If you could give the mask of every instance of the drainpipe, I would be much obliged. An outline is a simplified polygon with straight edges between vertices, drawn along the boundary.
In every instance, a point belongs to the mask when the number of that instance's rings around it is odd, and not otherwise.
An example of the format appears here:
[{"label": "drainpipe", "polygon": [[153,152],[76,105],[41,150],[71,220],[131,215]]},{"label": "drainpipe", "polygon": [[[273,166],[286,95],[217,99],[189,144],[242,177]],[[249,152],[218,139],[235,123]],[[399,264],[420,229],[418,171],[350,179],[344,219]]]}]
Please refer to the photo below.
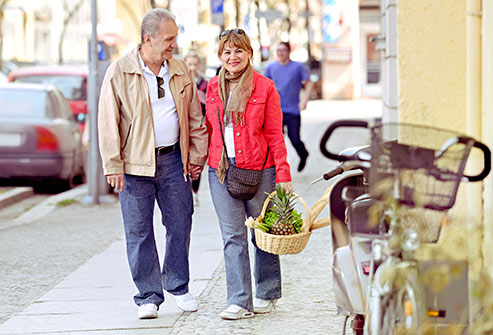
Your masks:
[{"label": "drainpipe", "polygon": [[[482,140],[481,123],[481,0],[467,0],[466,7],[466,103],[467,125],[467,133],[478,140]],[[483,223],[483,213],[482,182],[469,183],[467,187],[467,218],[469,231],[477,225]],[[470,280],[477,279],[482,265],[482,258],[481,247],[474,243],[473,238],[473,234],[467,234],[470,236],[469,241],[469,276]],[[469,163],[471,174],[481,169],[482,165],[481,161],[476,155],[471,155]],[[469,322],[473,321],[472,309],[469,307]],[[473,300],[469,289],[469,300],[472,304]]]}]

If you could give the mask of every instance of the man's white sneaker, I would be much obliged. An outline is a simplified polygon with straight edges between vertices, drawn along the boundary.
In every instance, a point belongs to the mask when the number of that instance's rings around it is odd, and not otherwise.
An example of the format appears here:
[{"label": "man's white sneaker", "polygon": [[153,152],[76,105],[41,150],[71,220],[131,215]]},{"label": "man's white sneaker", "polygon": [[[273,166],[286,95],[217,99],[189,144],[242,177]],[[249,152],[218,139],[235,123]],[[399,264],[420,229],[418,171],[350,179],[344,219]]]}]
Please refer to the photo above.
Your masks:
[{"label": "man's white sneaker", "polygon": [[188,312],[194,312],[198,310],[198,306],[196,302],[194,297],[189,293],[187,293],[183,295],[176,295],[174,296],[176,301],[177,306],[181,309]]},{"label": "man's white sneaker", "polygon": [[144,304],[138,307],[138,318],[141,319],[150,319],[157,318],[158,316],[158,306],[152,303],[147,303],[149,304]]},{"label": "man's white sneaker", "polygon": [[254,313],[247,310],[237,305],[232,305],[228,306],[220,315],[221,318],[227,320],[235,320],[254,317]]},{"label": "man's white sneaker", "polygon": [[254,313],[261,314],[263,314],[271,312],[275,307],[277,301],[276,299],[270,300],[265,300],[257,298],[253,298]]}]

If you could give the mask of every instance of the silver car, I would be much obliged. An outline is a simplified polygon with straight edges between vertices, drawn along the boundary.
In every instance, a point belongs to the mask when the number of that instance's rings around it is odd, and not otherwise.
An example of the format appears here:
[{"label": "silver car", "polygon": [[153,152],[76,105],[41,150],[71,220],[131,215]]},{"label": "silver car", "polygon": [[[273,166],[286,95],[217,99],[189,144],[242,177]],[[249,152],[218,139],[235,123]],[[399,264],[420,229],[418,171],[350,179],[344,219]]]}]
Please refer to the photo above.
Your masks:
[{"label": "silver car", "polygon": [[7,84],[0,87],[0,183],[9,185],[30,184],[34,186],[35,190],[58,191],[69,189],[76,183],[81,183],[85,181],[85,152],[82,145],[80,128],[67,101],[56,87],[36,84]]}]

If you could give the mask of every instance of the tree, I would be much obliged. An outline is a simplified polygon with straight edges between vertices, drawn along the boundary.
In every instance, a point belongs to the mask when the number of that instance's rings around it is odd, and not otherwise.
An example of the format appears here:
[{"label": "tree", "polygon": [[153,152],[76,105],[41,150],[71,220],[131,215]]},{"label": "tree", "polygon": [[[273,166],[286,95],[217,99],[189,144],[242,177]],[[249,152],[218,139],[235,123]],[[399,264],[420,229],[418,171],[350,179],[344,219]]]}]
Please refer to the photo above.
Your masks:
[{"label": "tree", "polygon": [[[59,59],[58,61],[60,64],[63,63],[63,44],[66,31],[68,24],[74,15],[78,12],[80,8],[86,0],[79,0],[77,4],[70,10],[69,11],[68,8],[67,0],[64,0],[63,7],[64,5],[64,11],[68,10],[68,13],[63,22],[62,32],[61,33],[58,45],[58,49]],[[2,0],[5,1],[10,1],[8,0]]]},{"label": "tree", "polygon": [[1,66],[3,59],[2,60],[3,50],[3,23],[5,7],[8,2],[12,0],[0,0],[0,66]]}]

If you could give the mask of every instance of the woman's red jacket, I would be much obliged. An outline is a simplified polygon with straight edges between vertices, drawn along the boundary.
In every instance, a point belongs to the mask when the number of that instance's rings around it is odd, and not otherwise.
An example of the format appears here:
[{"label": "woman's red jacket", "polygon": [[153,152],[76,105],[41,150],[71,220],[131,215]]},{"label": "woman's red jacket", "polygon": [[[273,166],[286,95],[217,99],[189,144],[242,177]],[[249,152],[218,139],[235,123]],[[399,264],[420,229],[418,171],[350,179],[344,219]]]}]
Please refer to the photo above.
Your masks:
[{"label": "woman's red jacket", "polygon": [[[280,106],[280,98],[273,81],[261,75],[254,71],[253,90],[245,111],[245,121],[243,126],[233,123],[236,165],[241,168],[257,170],[261,170],[264,163],[268,146],[270,150],[265,169],[275,165],[276,175],[276,183],[291,181],[290,167],[287,161],[287,153],[282,130],[282,112]],[[208,165],[217,170],[223,146],[219,125],[218,110],[223,121],[223,105],[218,92],[218,77],[216,76],[209,81],[206,99],[206,123],[209,134],[209,156]],[[224,123],[222,127],[224,132]]]}]

